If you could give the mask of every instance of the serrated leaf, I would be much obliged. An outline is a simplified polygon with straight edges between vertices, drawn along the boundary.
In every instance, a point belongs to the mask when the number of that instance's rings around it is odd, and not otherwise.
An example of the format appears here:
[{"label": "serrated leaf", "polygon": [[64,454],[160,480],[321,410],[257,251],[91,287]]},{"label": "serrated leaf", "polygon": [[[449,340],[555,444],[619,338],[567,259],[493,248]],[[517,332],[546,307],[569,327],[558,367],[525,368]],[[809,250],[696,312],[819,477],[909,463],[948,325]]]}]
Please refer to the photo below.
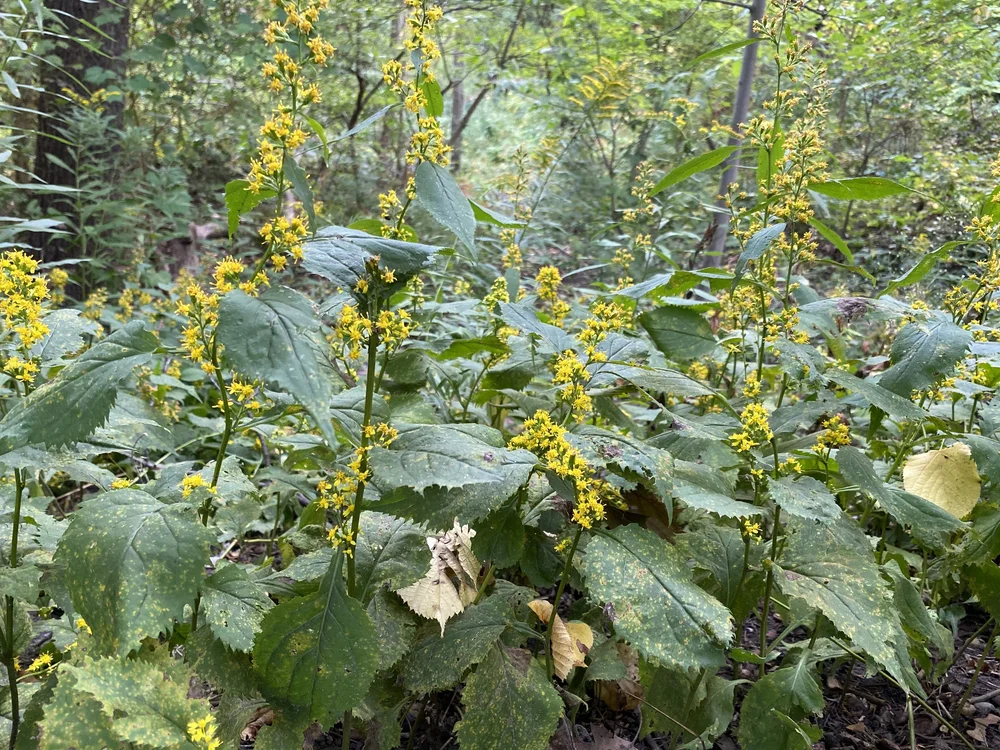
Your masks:
[{"label": "serrated leaf", "polygon": [[643,313],[639,316],[639,323],[649,335],[658,350],[670,359],[684,361],[697,359],[714,351],[717,342],[711,326],[702,313],[687,308],[671,306],[662,306]]},{"label": "serrated leaf", "polygon": [[365,604],[379,588],[387,584],[389,591],[396,591],[417,581],[425,575],[431,559],[426,542],[426,531],[421,527],[404,520],[376,512],[364,511],[361,518],[360,535],[355,549],[356,561],[356,582],[358,597]]},{"label": "serrated leaf", "polygon": [[373,483],[382,494],[381,500],[371,506],[397,516],[413,518],[439,528],[450,526],[456,517],[465,522],[472,522],[484,517],[502,505],[526,482],[537,460],[525,450],[508,450],[500,433],[486,426],[471,424],[439,425],[400,425],[398,437],[389,448],[374,448],[370,455]]},{"label": "serrated leaf", "polygon": [[942,449],[929,451],[909,457],[903,467],[903,481],[905,490],[925,499],[943,509],[953,516],[960,519],[969,515],[980,498],[981,480],[969,446],[960,442]]},{"label": "serrated leaf", "polygon": [[893,341],[890,351],[891,367],[882,374],[878,385],[908,399],[914,390],[924,389],[954,370],[957,362],[964,357],[972,340],[972,333],[952,322],[950,314],[939,313],[925,320],[911,322],[901,328]]},{"label": "serrated leaf", "polygon": [[147,661],[106,658],[86,663],[84,667],[66,665],[60,668],[75,678],[75,689],[93,696],[102,705],[104,714],[111,719],[111,730],[118,739],[151,748],[195,748],[188,738],[187,727],[191,721],[203,719],[211,714],[207,701],[188,699],[190,674],[180,662],[174,662],[166,669],[164,665]]},{"label": "serrated leaf", "polygon": [[38,748],[42,750],[66,750],[70,748],[117,748],[120,743],[111,729],[111,721],[102,710],[102,704],[90,694],[75,689],[76,681],[74,676],[67,671],[60,675],[51,700],[44,707],[44,716],[40,724],[42,732]]},{"label": "serrated leaf", "polygon": [[695,580],[732,612],[737,623],[746,617],[757,605],[764,588],[764,575],[758,570],[763,554],[762,545],[752,543],[747,560],[751,569],[744,572],[745,543],[739,530],[714,523],[705,523],[694,526],[678,537],[678,547],[692,560],[696,570],[705,570],[710,576],[696,576]]},{"label": "serrated leaf", "polygon": [[682,556],[674,547],[648,530],[630,524],[602,534],[591,541],[584,556],[583,570],[589,595],[601,603],[612,603],[615,612],[614,629],[646,658],[665,664],[696,667],[713,667],[722,664],[722,647],[732,639],[731,616],[727,609],[693,582],[690,570]]},{"label": "serrated leaf", "polygon": [[44,363],[53,362],[68,354],[79,350],[84,345],[84,334],[97,332],[96,322],[82,317],[79,310],[63,309],[51,310],[44,316],[43,321],[49,329],[49,333],[33,347],[31,352],[32,356],[37,357]]},{"label": "serrated leaf", "polygon": [[996,620],[1000,617],[1000,566],[988,561],[985,565],[969,566],[963,569],[962,575],[969,583],[984,609]]},{"label": "serrated leaf", "polygon": [[730,473],[719,470],[707,465],[690,461],[674,460],[673,495],[690,507],[709,511],[724,517],[745,518],[761,514],[762,509],[749,503],[734,499],[735,491],[735,477]]},{"label": "serrated leaf", "polygon": [[158,345],[156,337],[145,329],[142,322],[134,321],[97,344],[24,399],[20,399],[0,423],[0,454],[28,445],[42,444],[54,448],[84,440],[97,428],[104,424],[115,402],[118,387],[136,366],[146,363]]},{"label": "serrated leaf", "polygon": [[417,637],[418,625],[416,616],[393,594],[384,589],[378,589],[367,605],[367,612],[377,632],[379,648],[379,661],[378,670],[382,672],[391,669],[412,649]]},{"label": "serrated leaf", "polygon": [[184,504],[165,505],[147,493],[137,490],[121,490],[108,493],[84,503],[72,514],[70,524],[59,543],[54,560],[64,568],[64,579],[76,609],[92,628],[98,650],[104,654],[128,655],[146,637],[156,637],[183,617],[185,606],[193,602],[200,584],[214,534],[195,520],[194,511]]},{"label": "serrated leaf", "polygon": [[525,544],[525,533],[518,502],[510,502],[477,523],[477,534],[473,541],[473,550],[479,559],[491,562],[498,570],[513,566],[520,560]]},{"label": "serrated leaf", "polygon": [[769,490],[772,500],[783,510],[797,517],[826,522],[836,521],[841,515],[841,509],[836,500],[824,484],[811,477],[805,476],[798,477],[786,476],[770,483]]},{"label": "serrated leaf", "polygon": [[259,633],[264,614],[274,605],[261,587],[249,577],[244,569],[234,564],[226,564],[206,579],[202,587],[202,605],[206,622],[210,625],[217,638],[234,650],[248,651],[252,648],[255,634]]},{"label": "serrated leaf", "polygon": [[896,419],[919,420],[926,416],[926,412],[908,399],[895,393],[868,379],[859,378],[845,371],[832,367],[823,374],[826,379],[851,392],[857,393],[867,400],[871,405],[880,409]]},{"label": "serrated leaf", "polygon": [[673,459],[667,451],[648,444],[637,438],[585,424],[567,435],[567,439],[584,453],[585,458],[598,465],[607,467],[627,478],[648,485],[670,509],[673,486]]},{"label": "serrated leaf", "polygon": [[435,632],[426,636],[416,645],[404,661],[401,672],[407,690],[416,693],[425,693],[449,687],[460,681],[467,670],[482,660],[496,643],[514,617],[509,603],[501,596],[494,594],[480,603],[470,606],[451,622],[442,636]]},{"label": "serrated leaf", "polygon": [[394,271],[396,281],[385,288],[389,295],[402,288],[407,281],[431,263],[434,255],[441,249],[433,246],[372,236],[364,232],[342,227],[325,227],[304,243],[305,252],[303,264],[305,270],[325,278],[346,292],[354,292],[357,281],[366,274],[365,264],[371,257],[378,256],[380,269]]},{"label": "serrated leaf", "polygon": [[254,646],[254,664],[261,676],[263,694],[274,703],[290,707],[327,727],[336,723],[345,711],[359,705],[373,680],[379,662],[377,632],[360,602],[348,596],[343,576],[343,554],[337,553],[317,593],[283,602],[267,613]]},{"label": "serrated leaf", "polygon": [[[676,738],[674,745],[685,750],[708,748],[729,727],[734,711],[734,691],[739,681],[725,679],[716,675],[703,676],[696,670],[686,670],[675,667],[659,667],[643,661],[638,668],[645,699],[642,712],[642,734],[654,731]],[[698,734],[695,735],[682,729],[665,716],[671,717]]]},{"label": "serrated leaf", "polygon": [[243,697],[259,696],[257,677],[253,670],[249,654],[233,650],[216,638],[210,625],[201,625],[193,634],[189,635],[184,645],[184,660],[199,677],[210,683],[225,694]]},{"label": "serrated leaf", "polygon": [[330,421],[329,406],[331,388],[316,355],[317,342],[321,340],[319,324],[310,301],[299,293],[286,287],[275,287],[255,298],[236,289],[224,296],[219,307],[218,339],[225,346],[225,356],[238,372],[284,390],[294,397],[307,409],[331,446],[337,444]]},{"label": "serrated leaf", "polygon": [[434,219],[456,235],[471,252],[475,253],[475,236],[476,219],[468,199],[464,194],[449,170],[425,160],[417,168],[415,174],[415,183],[418,198]]},{"label": "serrated leaf", "polygon": [[468,680],[462,694],[462,702],[465,709],[462,720],[456,725],[456,733],[462,750],[547,750],[549,739],[553,734],[562,711],[562,701],[536,660],[524,651],[509,651],[498,645],[493,647]]},{"label": "serrated leaf", "polygon": [[[554,619],[550,645],[555,675],[564,680],[574,667],[585,666],[586,655],[593,647],[594,637],[590,627],[582,622],[566,622],[557,614]],[[553,605],[546,600],[536,599],[527,604],[547,629],[553,611]]]},{"label": "serrated leaf", "polygon": [[743,750],[811,750],[811,744],[804,741],[799,731],[782,721],[775,721],[774,711],[788,718],[794,724],[805,720],[811,715],[821,713],[824,705],[823,695],[819,685],[810,670],[808,660],[802,659],[790,667],[784,667],[762,677],[753,686],[743,701],[740,714],[739,740]]}]

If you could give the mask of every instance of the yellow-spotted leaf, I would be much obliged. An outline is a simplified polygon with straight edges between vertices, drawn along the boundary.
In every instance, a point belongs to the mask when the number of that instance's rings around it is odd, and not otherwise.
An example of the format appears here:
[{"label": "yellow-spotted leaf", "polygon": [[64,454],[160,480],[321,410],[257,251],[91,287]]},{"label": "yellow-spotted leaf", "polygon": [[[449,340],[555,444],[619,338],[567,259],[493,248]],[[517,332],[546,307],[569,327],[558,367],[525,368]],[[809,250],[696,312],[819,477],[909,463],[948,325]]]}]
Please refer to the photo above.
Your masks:
[{"label": "yellow-spotted leaf", "polygon": [[[557,614],[553,626],[551,647],[555,672],[560,679],[565,679],[573,667],[585,665],[585,655],[593,648],[593,634],[589,626],[579,621],[564,622]],[[539,599],[532,601],[528,605],[543,623],[547,625],[552,615],[552,603]]]},{"label": "yellow-spotted leaf", "polygon": [[979,500],[981,480],[969,446],[963,443],[956,443],[946,448],[928,451],[908,459],[903,470],[904,489],[933,503],[960,519],[968,515]]}]

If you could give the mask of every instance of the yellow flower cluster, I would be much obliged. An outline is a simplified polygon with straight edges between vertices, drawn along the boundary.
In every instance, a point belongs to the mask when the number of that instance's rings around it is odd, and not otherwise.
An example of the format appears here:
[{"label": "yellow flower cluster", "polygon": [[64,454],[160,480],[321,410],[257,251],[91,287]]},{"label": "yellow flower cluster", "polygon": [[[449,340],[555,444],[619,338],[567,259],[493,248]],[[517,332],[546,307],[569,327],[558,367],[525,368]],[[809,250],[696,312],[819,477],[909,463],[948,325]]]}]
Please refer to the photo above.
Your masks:
[{"label": "yellow flower cluster", "polygon": [[560,273],[555,266],[542,266],[536,275],[537,295],[544,303],[548,310],[552,323],[560,328],[570,311],[570,305],[559,298],[558,293],[562,280]]},{"label": "yellow flower cluster", "polygon": [[51,666],[53,662],[53,658],[52,653],[44,652],[34,659],[27,669],[28,672],[39,672]]},{"label": "yellow flower cluster", "polygon": [[409,337],[412,329],[416,324],[405,309],[400,308],[394,311],[386,310],[379,312],[377,327],[380,342],[390,351],[397,349],[405,339]]},{"label": "yellow flower cluster", "polygon": [[498,304],[503,303],[508,303],[510,299],[505,278],[499,276],[493,283],[489,292],[483,299],[484,304],[490,312],[494,311]]},{"label": "yellow flower cluster", "polygon": [[42,303],[48,295],[47,278],[35,274],[38,267],[37,261],[19,250],[11,250],[0,255],[0,313],[3,317],[4,328],[16,336],[15,353],[8,355],[4,363],[4,371],[19,381],[26,384],[32,383],[38,371],[38,361],[30,356],[30,349],[49,333],[49,328],[41,321]]},{"label": "yellow flower cluster", "polygon": [[84,109],[88,109],[99,114],[105,112],[105,102],[112,96],[120,96],[120,91],[108,91],[102,88],[95,91],[89,96],[84,96],[64,86],[60,91],[76,104]]},{"label": "yellow flower cluster", "polygon": [[825,431],[818,436],[816,444],[813,448],[816,453],[825,453],[836,447],[850,445],[851,439],[848,425],[841,419],[838,414],[822,422]]},{"label": "yellow flower cluster", "polygon": [[217,725],[215,719],[212,715],[209,715],[202,719],[189,722],[187,729],[188,735],[192,743],[201,743],[197,745],[206,750],[218,750],[222,745],[222,740],[217,738]]},{"label": "yellow flower cluster", "polygon": [[61,268],[55,267],[49,273],[49,285],[52,291],[51,298],[53,304],[60,305],[65,299],[65,288],[69,281],[69,274]]},{"label": "yellow flower cluster", "polygon": [[616,63],[609,59],[602,58],[589,76],[585,75],[577,87],[578,96],[572,96],[568,99],[581,108],[593,111],[596,117],[603,119],[610,118],[617,114],[623,101],[627,99],[631,91],[628,65]]},{"label": "yellow flower cluster", "polygon": [[268,246],[270,255],[270,261],[277,271],[283,271],[286,265],[288,256],[296,262],[301,261],[303,254],[302,240],[308,235],[308,227],[305,218],[296,216],[290,219],[284,216],[278,216],[272,221],[267,222],[259,229],[259,234]]},{"label": "yellow flower cluster", "polygon": [[338,358],[344,361],[348,366],[349,372],[354,375],[354,368],[350,366],[350,362],[359,360],[362,355],[362,347],[367,340],[372,330],[372,323],[370,319],[360,313],[356,305],[349,303],[343,305],[339,312],[329,341],[337,351]]},{"label": "yellow flower cluster", "polygon": [[650,162],[644,161],[637,165],[633,186],[631,192],[638,202],[636,207],[627,209],[623,212],[623,221],[627,223],[634,223],[642,216],[652,216],[654,211],[654,205],[649,195],[655,185],[653,178],[653,167]]},{"label": "yellow flower cluster", "polygon": [[570,405],[574,415],[578,421],[582,421],[593,406],[591,397],[586,394],[585,387],[590,377],[585,365],[572,350],[567,350],[560,355],[556,361],[554,371],[553,384],[563,386],[558,393],[559,400]]},{"label": "yellow flower cluster", "polygon": [[[134,287],[128,287],[120,294],[118,304],[119,311],[115,315],[116,319],[122,322],[129,322],[134,316],[135,312],[135,308],[137,304],[141,307],[153,303],[153,297],[147,292]],[[52,276],[50,273],[50,281]]]},{"label": "yellow flower cluster", "polygon": [[576,494],[573,521],[587,530],[605,517],[604,499],[614,501],[614,489],[605,481],[593,476],[593,470],[577,449],[566,440],[564,428],[554,423],[547,412],[539,410],[530,418],[525,421],[523,431],[511,440],[510,447],[528,449],[541,460],[544,467],[572,485]]},{"label": "yellow flower cluster", "polygon": [[190,497],[196,490],[203,489],[215,495],[216,489],[209,484],[201,474],[193,474],[184,477],[180,486],[182,490],[182,496],[186,498]]},{"label": "yellow flower cluster", "polygon": [[755,447],[766,443],[772,439],[773,435],[769,425],[767,409],[761,403],[751,402],[741,412],[741,422],[743,429],[739,432],[730,436],[729,441],[733,448],[740,452],[748,452]]},{"label": "yellow flower cluster", "polygon": [[608,333],[624,329],[630,322],[630,312],[615,301],[598,300],[590,310],[590,316],[585,320],[583,328],[577,335],[577,339],[584,345],[587,356],[593,361],[602,361],[605,357],[595,349],[606,338]]},{"label": "yellow flower cluster", "polygon": [[406,0],[406,6],[412,9],[406,20],[407,36],[403,44],[410,53],[405,63],[395,60],[389,61],[382,66],[383,80],[388,87],[403,98],[405,108],[417,116],[418,130],[412,135],[406,158],[407,164],[416,164],[426,161],[442,166],[448,165],[451,148],[445,141],[445,136],[436,117],[427,112],[428,102],[423,86],[434,81],[431,65],[440,55],[440,50],[430,34],[443,15],[441,8],[434,5],[429,6],[422,0]]},{"label": "yellow flower cluster", "polygon": [[189,280],[183,288],[182,295],[176,306],[177,312],[186,318],[187,324],[180,334],[181,346],[193,362],[200,365],[203,371],[210,375],[214,374],[216,370],[213,360],[216,354],[215,347],[215,328],[218,322],[218,314],[219,294],[207,294],[195,281]]}]

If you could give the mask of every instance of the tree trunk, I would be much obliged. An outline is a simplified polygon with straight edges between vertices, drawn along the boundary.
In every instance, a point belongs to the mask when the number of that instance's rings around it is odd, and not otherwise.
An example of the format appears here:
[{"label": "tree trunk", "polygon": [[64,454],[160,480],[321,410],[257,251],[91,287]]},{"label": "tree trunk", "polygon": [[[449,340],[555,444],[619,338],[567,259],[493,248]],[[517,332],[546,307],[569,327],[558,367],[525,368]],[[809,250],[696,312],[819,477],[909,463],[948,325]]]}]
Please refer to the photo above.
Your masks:
[{"label": "tree trunk", "polygon": [[[757,58],[757,43],[753,43],[744,48],[743,58],[734,103],[731,127],[736,132],[747,119]],[[729,230],[730,218],[724,199],[719,199],[716,204],[723,211],[713,214],[711,237],[708,244],[708,263],[721,266],[726,238]],[[736,181],[739,162],[739,152],[725,161],[725,167],[720,181],[719,196],[725,196],[729,184]],[[750,12],[748,38],[757,38],[753,25],[763,18],[766,7],[766,0],[753,0]],[[732,146],[739,145],[740,140],[730,136],[728,144]]]},{"label": "tree trunk", "polygon": [[[51,21],[53,31],[73,38],[60,41],[51,53],[61,60],[60,66],[46,65],[41,67],[40,84],[44,91],[40,93],[34,168],[34,172],[41,181],[53,185],[73,186],[76,175],[49,157],[73,167],[72,150],[59,133],[69,103],[62,91],[64,87],[84,96],[101,87],[114,88],[125,73],[124,54],[128,47],[129,25],[129,0],[101,0],[85,3],[78,0],[45,0],[46,7],[58,15],[59,21]],[[44,261],[62,260],[68,255],[69,243],[65,236],[39,234],[32,237],[31,242],[41,250]],[[40,207],[45,214],[70,214],[74,202],[68,196],[57,192],[44,192],[40,194]],[[106,111],[112,118],[112,127],[119,130],[123,123],[124,103],[120,100],[106,103]],[[88,84],[87,71],[94,68],[108,71],[114,75],[107,84]],[[102,35],[94,33],[86,24],[97,26],[98,16],[102,18]],[[87,39],[90,46],[74,40]],[[81,83],[90,89],[81,89]]]}]

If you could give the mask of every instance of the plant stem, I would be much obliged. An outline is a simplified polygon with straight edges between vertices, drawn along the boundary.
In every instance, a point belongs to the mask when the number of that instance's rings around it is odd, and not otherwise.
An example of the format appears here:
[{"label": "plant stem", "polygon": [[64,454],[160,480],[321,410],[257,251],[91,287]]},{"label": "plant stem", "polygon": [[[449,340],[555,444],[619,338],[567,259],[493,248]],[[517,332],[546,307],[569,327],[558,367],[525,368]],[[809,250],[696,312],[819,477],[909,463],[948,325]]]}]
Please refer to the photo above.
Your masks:
[{"label": "plant stem", "polygon": [[[14,615],[15,602],[13,596],[5,596],[5,611],[3,649],[3,659],[7,673],[10,692],[11,710],[11,726],[9,746],[11,750],[15,747],[16,743],[20,719],[19,712],[19,700],[15,662]],[[13,526],[11,539],[10,560],[10,565],[12,569],[17,567],[17,552],[22,498],[24,487],[24,476],[21,470],[15,468],[15,500],[12,520]]]},{"label": "plant stem", "polygon": [[968,686],[962,695],[956,707],[954,712],[956,716],[960,716],[963,708],[971,695],[976,685],[985,663],[991,650],[995,639],[1000,631],[1000,623],[995,623],[990,635],[985,644],[981,655],[978,661],[973,675]]},{"label": "plant stem", "polygon": [[559,581],[546,631],[545,643],[547,672],[550,680],[554,674],[554,665],[551,644],[552,637],[559,604],[567,583],[575,552],[583,531],[583,526],[578,526],[574,537]]},{"label": "plant stem", "polygon": [[[770,609],[770,602],[774,579],[773,566],[775,561],[777,549],[777,542],[780,531],[780,506],[775,506],[775,513],[772,534],[772,542],[768,568],[766,578],[763,606],[762,607],[759,655],[763,658],[767,651],[767,626]],[[760,671],[763,676],[763,664]]]},{"label": "plant stem", "polygon": [[345,711],[342,724],[342,742],[341,744],[342,750],[350,750],[350,741],[352,722],[352,710],[349,709]]}]

